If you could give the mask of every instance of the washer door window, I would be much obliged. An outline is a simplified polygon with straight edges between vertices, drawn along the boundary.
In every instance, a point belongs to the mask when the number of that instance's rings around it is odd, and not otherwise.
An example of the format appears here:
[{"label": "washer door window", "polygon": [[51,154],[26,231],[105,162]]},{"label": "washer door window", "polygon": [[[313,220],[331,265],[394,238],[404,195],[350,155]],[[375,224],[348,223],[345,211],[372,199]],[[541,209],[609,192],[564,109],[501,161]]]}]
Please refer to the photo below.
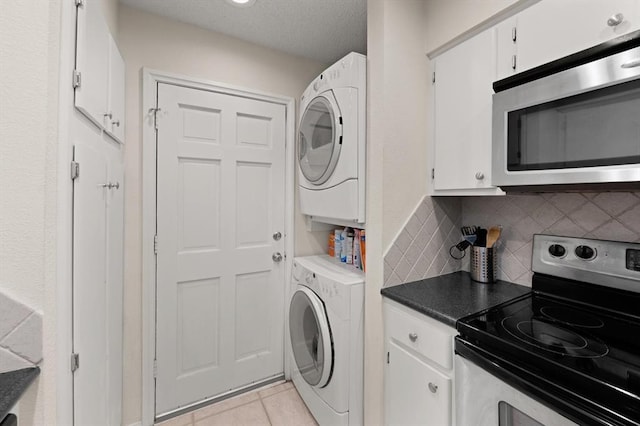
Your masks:
[{"label": "washer door window", "polygon": [[305,178],[312,184],[321,185],[329,179],[335,169],[340,153],[342,142],[342,129],[340,112],[332,92],[326,92],[312,100],[306,108],[300,123],[299,136],[299,160],[300,168]]},{"label": "washer door window", "polygon": [[306,287],[300,287],[293,295],[290,307],[290,336],[294,357],[298,370],[306,381],[312,386],[323,387],[328,383],[331,377],[333,362],[333,356],[331,336],[324,305],[317,295],[310,289]]}]

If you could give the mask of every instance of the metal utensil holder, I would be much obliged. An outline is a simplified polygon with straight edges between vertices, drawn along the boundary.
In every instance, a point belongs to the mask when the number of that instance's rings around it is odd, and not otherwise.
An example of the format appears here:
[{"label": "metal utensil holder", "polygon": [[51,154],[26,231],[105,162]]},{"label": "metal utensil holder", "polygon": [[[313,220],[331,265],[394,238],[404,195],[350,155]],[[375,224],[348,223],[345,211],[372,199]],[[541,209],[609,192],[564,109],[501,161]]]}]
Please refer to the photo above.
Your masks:
[{"label": "metal utensil holder", "polygon": [[497,261],[496,251],[494,247],[488,248],[484,247],[470,246],[471,253],[470,260],[470,275],[472,280],[484,283],[492,283],[496,281]]}]

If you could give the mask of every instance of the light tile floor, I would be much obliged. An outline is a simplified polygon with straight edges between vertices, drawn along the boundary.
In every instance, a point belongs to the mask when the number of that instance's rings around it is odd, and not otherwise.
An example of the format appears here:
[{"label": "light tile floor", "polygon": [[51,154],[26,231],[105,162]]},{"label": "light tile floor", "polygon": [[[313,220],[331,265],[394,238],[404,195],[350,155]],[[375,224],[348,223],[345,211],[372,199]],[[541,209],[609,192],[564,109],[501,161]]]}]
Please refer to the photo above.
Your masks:
[{"label": "light tile floor", "polygon": [[268,426],[318,426],[291,382],[281,381],[255,390],[208,406],[186,414],[168,420],[158,424],[160,426]]}]

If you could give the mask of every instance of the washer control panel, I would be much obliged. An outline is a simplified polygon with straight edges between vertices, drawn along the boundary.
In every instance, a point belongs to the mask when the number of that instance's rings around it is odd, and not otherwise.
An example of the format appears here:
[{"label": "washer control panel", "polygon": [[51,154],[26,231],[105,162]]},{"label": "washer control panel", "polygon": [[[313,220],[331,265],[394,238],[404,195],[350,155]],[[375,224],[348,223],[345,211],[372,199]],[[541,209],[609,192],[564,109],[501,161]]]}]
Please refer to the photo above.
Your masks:
[{"label": "washer control panel", "polygon": [[293,277],[298,283],[307,286],[324,299],[325,298],[331,298],[340,296],[342,291],[341,286],[336,283],[326,279],[322,279],[314,272],[308,270],[302,266],[297,262],[294,261],[293,270]]}]

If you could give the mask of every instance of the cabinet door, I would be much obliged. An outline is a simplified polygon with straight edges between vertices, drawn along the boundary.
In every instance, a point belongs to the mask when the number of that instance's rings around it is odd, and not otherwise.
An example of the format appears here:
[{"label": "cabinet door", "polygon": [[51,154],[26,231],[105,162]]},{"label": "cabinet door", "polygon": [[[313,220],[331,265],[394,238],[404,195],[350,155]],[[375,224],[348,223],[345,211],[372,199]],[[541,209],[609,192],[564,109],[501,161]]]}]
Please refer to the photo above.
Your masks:
[{"label": "cabinet door", "polygon": [[106,231],[106,290],[107,294],[106,303],[107,347],[108,372],[107,385],[107,405],[109,414],[108,425],[119,425],[122,417],[123,353],[123,264],[124,210],[123,164],[120,151],[108,162],[108,180],[112,186],[107,192]]},{"label": "cabinet door", "polygon": [[95,423],[97,419],[107,419],[109,410],[105,396],[108,380],[107,354],[108,346],[107,342],[106,305],[105,301],[107,297],[106,280],[106,201],[109,189],[104,185],[107,181],[107,163],[104,151],[96,149],[88,144],[76,144],[74,151],[75,161],[80,164],[80,175],[74,180],[73,199],[73,350],[80,355],[80,366],[73,374],[74,404],[74,419],[76,425],[86,425]]},{"label": "cabinet door", "polygon": [[516,73],[517,58],[516,54],[517,52],[516,48],[517,32],[516,18],[512,17],[503,21],[496,25],[497,52],[496,55],[497,66],[496,71],[496,80],[500,80],[511,76]]},{"label": "cabinet door", "polygon": [[385,397],[385,424],[390,426],[397,425],[451,425],[451,379],[440,373],[430,366],[392,341],[388,342],[389,360],[387,367],[384,393]]},{"label": "cabinet door", "polygon": [[[518,72],[526,70],[590,47],[640,28],[640,2],[636,0],[564,0],[560,1],[544,0],[517,14],[517,28]],[[625,17],[620,24],[610,26],[607,21],[611,17],[619,13]]]},{"label": "cabinet door", "polygon": [[435,151],[434,190],[490,188],[491,156],[491,140],[492,84],[496,75],[496,61],[495,30],[492,28],[466,41],[444,53],[435,59],[436,63],[435,90]]},{"label": "cabinet door", "polygon": [[109,33],[107,25],[102,15],[100,2],[89,0],[77,7],[76,63],[76,71],[81,74],[79,85],[75,90],[75,106],[85,115],[98,126],[102,127],[108,104],[107,94],[109,65],[108,61],[109,41]]},{"label": "cabinet door", "polygon": [[108,134],[119,142],[124,143],[125,99],[125,64],[121,54],[113,38],[109,34],[109,73],[108,96],[108,113],[105,117],[104,127]]}]

